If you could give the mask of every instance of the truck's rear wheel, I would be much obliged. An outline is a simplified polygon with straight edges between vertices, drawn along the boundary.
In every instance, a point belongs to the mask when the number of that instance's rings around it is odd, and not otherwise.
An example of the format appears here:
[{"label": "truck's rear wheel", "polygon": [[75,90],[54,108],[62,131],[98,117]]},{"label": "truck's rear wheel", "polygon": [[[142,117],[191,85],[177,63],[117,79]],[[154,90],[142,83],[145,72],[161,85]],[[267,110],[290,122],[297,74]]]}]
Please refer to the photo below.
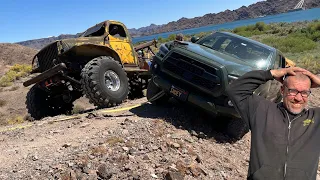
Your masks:
[{"label": "truck's rear wheel", "polygon": [[259,87],[254,93],[267,99],[268,100],[273,101],[271,102],[279,103],[282,99],[281,90],[280,92],[281,87],[281,83],[276,80],[269,80],[264,84]]},{"label": "truck's rear wheel", "polygon": [[128,92],[128,80],[126,72],[123,69],[119,62],[115,61],[114,58],[107,56],[102,56],[92,60],[86,64],[81,73],[81,82],[84,93],[89,99],[95,105],[99,107],[110,107],[115,106],[121,103],[127,98]]},{"label": "truck's rear wheel", "polygon": [[227,133],[229,137],[236,140],[240,140],[248,131],[249,133],[249,128],[247,124],[240,118],[234,118],[230,120],[227,125]]},{"label": "truck's rear wheel", "polygon": [[153,81],[152,77],[148,84],[147,91],[147,98],[151,103],[160,105],[164,104],[168,101],[170,97],[169,96],[165,94],[158,98],[154,99],[155,96],[162,91]]},{"label": "truck's rear wheel", "polygon": [[138,76],[134,76],[129,79],[129,91],[128,98],[130,99],[134,99],[143,97],[143,84],[142,79],[137,77]]},{"label": "truck's rear wheel", "polygon": [[28,111],[29,114],[36,120],[38,120],[44,117],[50,116],[54,116],[62,114],[70,114],[73,108],[73,101],[71,101],[67,103],[64,101],[62,96],[52,97],[50,94],[38,87],[38,85],[34,85],[29,91],[27,94],[26,100],[26,104]]}]

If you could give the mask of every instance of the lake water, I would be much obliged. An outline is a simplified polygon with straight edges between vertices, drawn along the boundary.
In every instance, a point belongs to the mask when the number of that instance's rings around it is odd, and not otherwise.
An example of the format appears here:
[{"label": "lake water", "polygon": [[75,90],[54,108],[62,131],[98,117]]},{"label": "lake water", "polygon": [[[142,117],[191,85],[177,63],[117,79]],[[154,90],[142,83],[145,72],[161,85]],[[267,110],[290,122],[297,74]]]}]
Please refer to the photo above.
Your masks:
[{"label": "lake water", "polygon": [[212,25],[196,28],[182,30],[178,31],[156,34],[148,36],[137,37],[133,38],[133,43],[135,43],[143,41],[149,41],[154,39],[158,39],[159,37],[166,38],[170,35],[179,33],[186,34],[196,34],[201,32],[205,32],[222,29],[234,29],[235,27],[247,25],[254,24],[257,22],[273,23],[276,22],[290,22],[303,21],[307,20],[308,21],[318,19],[320,19],[320,8],[314,8],[312,9],[304,10],[273,15],[258,18],[243,20],[235,21],[227,23],[222,24]]}]

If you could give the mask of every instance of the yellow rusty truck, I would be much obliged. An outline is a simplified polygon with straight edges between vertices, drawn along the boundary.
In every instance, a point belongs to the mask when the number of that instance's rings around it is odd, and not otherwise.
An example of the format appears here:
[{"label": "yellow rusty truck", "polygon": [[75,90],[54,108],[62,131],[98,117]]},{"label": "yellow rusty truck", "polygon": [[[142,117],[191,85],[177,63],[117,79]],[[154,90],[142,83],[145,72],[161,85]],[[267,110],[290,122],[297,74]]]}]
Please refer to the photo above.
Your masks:
[{"label": "yellow rusty truck", "polygon": [[24,82],[24,86],[28,86],[34,84],[27,95],[26,105],[29,113],[35,119],[40,119],[44,117],[67,113],[71,111],[73,107],[73,102],[84,94],[95,105],[99,107],[109,107],[118,105],[129,96],[131,99],[142,95],[142,91],[147,85],[148,80],[150,76],[149,72],[148,59],[144,58],[141,52],[145,50],[154,54],[149,46],[156,45],[156,41],[151,41],[134,47],[128,31],[125,25],[118,21],[108,20],[95,25],[85,31],[77,38],[66,39],[53,42],[42,49],[36,54],[32,62],[33,69],[31,73],[41,73],[30,80]]}]

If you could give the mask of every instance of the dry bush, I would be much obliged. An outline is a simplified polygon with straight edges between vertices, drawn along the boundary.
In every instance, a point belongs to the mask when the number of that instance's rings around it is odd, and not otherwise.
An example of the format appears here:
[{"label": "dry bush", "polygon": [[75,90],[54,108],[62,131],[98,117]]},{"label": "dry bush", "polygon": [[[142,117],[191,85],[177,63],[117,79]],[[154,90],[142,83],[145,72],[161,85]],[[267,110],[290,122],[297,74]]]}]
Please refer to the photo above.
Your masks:
[{"label": "dry bush", "polygon": [[5,106],[7,102],[4,100],[0,99],[0,107],[1,107]]},{"label": "dry bush", "polygon": [[30,73],[32,69],[31,65],[20,64],[16,64],[10,68],[8,72],[6,72],[6,74],[0,78],[0,87],[4,87],[11,86],[15,80],[22,78],[20,77],[25,77]]},{"label": "dry bush", "polygon": [[298,65],[312,72],[312,73],[319,74],[320,72],[320,62],[318,58],[319,58],[319,57],[309,54],[307,55],[306,55],[300,59],[298,61]]},{"label": "dry bush", "polygon": [[7,124],[12,125],[16,124],[20,124],[24,122],[24,118],[21,116],[16,116],[14,117],[13,117],[8,120],[7,119]]},{"label": "dry bush", "polygon": [[78,114],[84,111],[85,109],[85,108],[79,105],[75,105],[73,108],[72,112],[70,113],[74,114]]}]

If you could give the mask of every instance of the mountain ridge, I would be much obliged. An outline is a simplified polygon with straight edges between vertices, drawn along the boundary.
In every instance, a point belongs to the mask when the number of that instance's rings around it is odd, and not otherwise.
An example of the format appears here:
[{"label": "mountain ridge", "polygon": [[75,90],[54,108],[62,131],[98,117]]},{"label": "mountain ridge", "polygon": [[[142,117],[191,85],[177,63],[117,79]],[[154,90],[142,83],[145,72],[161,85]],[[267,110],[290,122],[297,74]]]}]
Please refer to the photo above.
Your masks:
[{"label": "mountain ridge", "polygon": [[[130,35],[133,37],[150,35],[187,29],[217,24],[220,24],[234,21],[254,18],[262,16],[271,15],[287,12],[289,10],[293,9],[294,7],[300,0],[268,0],[266,1],[262,1],[252,4],[248,6],[243,6],[235,10],[230,10],[228,9],[222,12],[216,13],[209,13],[202,16],[191,18],[187,18],[183,17],[175,21],[168,22],[167,24],[160,25],[152,24],[148,26],[136,29],[136,28],[129,29]],[[46,45],[54,41],[63,39],[76,37],[76,35],[68,34],[63,34],[56,37],[43,38],[25,41],[17,42],[17,44],[37,49],[40,49]],[[305,0],[304,8],[308,9],[313,8],[320,7],[320,0]]]}]

